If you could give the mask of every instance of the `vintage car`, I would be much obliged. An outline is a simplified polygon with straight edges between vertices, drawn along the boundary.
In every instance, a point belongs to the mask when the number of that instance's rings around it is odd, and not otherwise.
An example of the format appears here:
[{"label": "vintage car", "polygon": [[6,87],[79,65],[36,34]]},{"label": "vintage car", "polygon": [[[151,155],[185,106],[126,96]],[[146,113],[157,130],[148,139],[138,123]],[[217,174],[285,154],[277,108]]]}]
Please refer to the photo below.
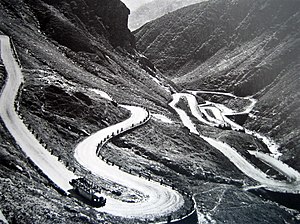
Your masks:
[{"label": "vintage car", "polygon": [[101,195],[99,188],[96,187],[93,183],[82,177],[81,178],[75,179],[73,179],[69,182],[72,187],[73,187],[74,193],[87,200],[88,204],[89,204],[95,207],[101,207],[105,205],[106,203],[106,199],[102,196]]}]

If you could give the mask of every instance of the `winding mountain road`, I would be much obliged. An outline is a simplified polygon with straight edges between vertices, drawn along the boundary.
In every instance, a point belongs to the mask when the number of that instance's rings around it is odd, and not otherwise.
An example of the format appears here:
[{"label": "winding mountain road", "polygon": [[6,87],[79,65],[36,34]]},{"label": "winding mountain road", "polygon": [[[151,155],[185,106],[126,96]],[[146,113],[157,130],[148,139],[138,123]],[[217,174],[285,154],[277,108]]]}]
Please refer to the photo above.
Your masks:
[{"label": "winding mountain road", "polygon": [[[228,115],[231,116],[242,114],[250,114],[254,107],[257,102],[258,101],[250,96],[246,97],[239,97],[234,95],[230,93],[219,92],[209,91],[188,91],[194,95],[198,93],[209,94],[218,95],[222,95],[230,97],[237,99],[247,100],[251,103],[247,106],[241,111],[234,111],[225,106],[225,105],[207,101],[207,104],[210,104],[214,109],[210,110],[215,116],[216,117],[221,113],[222,119],[218,120],[220,121],[215,121],[216,124],[222,124],[222,122],[224,122],[228,124],[235,130],[245,130],[245,134],[246,133],[255,137],[261,139],[268,148],[273,157],[277,159],[283,154],[278,151],[279,146],[272,139],[257,132],[247,129],[236,123],[227,117]],[[203,112],[203,110],[207,107],[200,106],[199,104],[200,111]],[[214,126],[213,122],[211,126]]]},{"label": "winding mountain road", "polygon": [[96,150],[98,143],[106,138],[119,130],[125,130],[130,129],[133,125],[135,126],[141,124],[148,116],[148,112],[143,108],[132,106],[122,106],[131,111],[131,117],[124,121],[101,130],[90,136],[80,143],[78,145],[75,150],[75,157],[79,163],[94,174],[100,177],[143,193],[146,197],[143,201],[135,203],[128,203],[113,199],[114,198],[107,198],[107,202],[105,206],[97,210],[117,216],[120,216],[130,218],[150,218],[164,216],[180,208],[184,203],[183,197],[176,191],[168,187],[163,186],[156,182],[149,181],[129,174],[120,170],[117,166],[112,166],[107,164],[96,155]]},{"label": "winding mountain road", "polygon": [[14,104],[17,93],[20,86],[23,81],[23,78],[20,67],[13,56],[10,44],[9,37],[0,35],[1,47],[1,57],[7,72],[7,79],[0,98],[0,115],[6,127],[14,138],[16,142],[22,149],[27,156],[40,168],[42,172],[52,180],[57,186],[68,194],[68,191],[73,187],[68,183],[72,179],[77,178],[74,174],[65,167],[55,156],[51,155],[49,151],[45,149],[28,129],[15,111]]},{"label": "winding mountain road", "polygon": [[[145,122],[149,117],[148,111],[142,108],[133,106],[122,106],[131,111],[131,116],[127,120],[106,128],[97,132],[78,144],[75,150],[75,157],[79,163],[96,175],[103,178],[140,192],[145,196],[142,201],[135,203],[128,203],[108,197],[106,205],[96,210],[117,216],[129,218],[153,218],[167,215],[183,206],[184,202],[183,196],[169,187],[163,186],[156,182],[146,180],[129,174],[120,170],[115,166],[110,166],[100,159],[96,154],[97,145],[101,141],[107,140],[107,136],[115,135],[121,130],[128,130]],[[21,69],[17,62],[13,56],[10,44],[9,37],[0,35],[1,47],[1,56],[7,72],[8,77],[0,98],[0,115],[7,128],[17,143],[31,160],[41,169],[44,174],[54,182],[57,186],[68,194],[72,187],[69,183],[69,181],[78,177],[68,170],[56,157],[52,155],[45,149],[28,129],[15,111],[14,104],[19,88],[23,80]]]},{"label": "winding mountain road", "polygon": [[[277,166],[281,165],[278,169],[283,173],[290,176],[291,178],[297,180],[291,183],[286,181],[281,181],[273,179],[259,169],[254,166],[238,153],[237,150],[227,144],[212,138],[207,137],[202,135],[198,132],[189,116],[181,109],[176,107],[176,105],[179,101],[180,98],[186,97],[189,106],[192,114],[195,118],[196,117],[201,123],[203,119],[201,113],[198,109],[197,101],[195,96],[191,94],[181,93],[177,93],[173,95],[173,101],[169,104],[173,109],[177,111],[183,123],[191,132],[200,134],[199,136],[222,153],[239,169],[246,175],[251,178],[255,180],[268,189],[272,191],[279,192],[295,193],[300,194],[300,189],[299,172],[286,165],[282,166],[282,163],[278,162],[274,162],[275,159],[271,160],[268,156],[267,159],[273,166]],[[261,154],[258,155],[262,158]],[[262,157],[265,159],[267,157]]]}]

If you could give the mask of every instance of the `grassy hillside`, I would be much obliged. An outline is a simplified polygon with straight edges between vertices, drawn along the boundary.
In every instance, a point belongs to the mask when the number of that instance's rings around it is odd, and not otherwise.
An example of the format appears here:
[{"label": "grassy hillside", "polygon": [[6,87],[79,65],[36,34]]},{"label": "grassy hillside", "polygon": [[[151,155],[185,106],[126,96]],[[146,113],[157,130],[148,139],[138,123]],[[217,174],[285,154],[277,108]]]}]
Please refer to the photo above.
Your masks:
[{"label": "grassy hillside", "polygon": [[[171,93],[178,87],[163,77],[161,72],[154,67],[147,59],[136,51],[132,35],[127,28],[128,10],[119,0],[75,0],[71,1],[39,0],[0,0],[0,33],[10,36],[16,48],[21,64],[25,82],[18,99],[24,122],[29,125],[55,155],[60,157],[61,161],[79,176],[83,176],[103,187],[106,194],[114,197],[112,191],[120,189],[133,198],[139,198],[140,194],[95,176],[78,164],[73,155],[75,146],[93,132],[126,119],[131,114],[118,105],[125,104],[147,107],[153,115],[163,115],[173,122],[168,123],[154,116],[146,125],[115,138],[103,149],[103,154],[111,161],[134,174],[141,173],[174,186],[181,191],[184,190],[194,195],[197,202],[197,209],[218,222],[241,223],[244,219],[244,223],[279,223],[284,219],[293,224],[297,213],[286,209],[273,202],[264,200],[242,189],[242,183],[256,184],[243,174],[222,154],[197,136],[188,132],[176,114],[168,105],[171,99]],[[74,198],[61,195],[52,184],[28,159],[1,122],[0,127],[0,209],[10,223],[149,223],[149,220],[137,220],[125,219],[96,211],[89,206]],[[245,144],[255,144],[255,139],[245,135],[198,124],[199,130],[208,135],[226,137],[232,135],[242,138],[235,145],[242,149]],[[6,75],[4,67],[0,65],[0,87],[4,87]]]},{"label": "grassy hillside", "polygon": [[300,165],[298,161],[300,149],[299,112],[300,105],[299,90],[300,81],[299,77],[300,47],[300,2],[295,0],[282,1],[278,0],[252,0],[226,1],[214,0],[184,8],[145,25],[135,33],[138,47],[163,73],[178,85],[186,89],[218,90],[232,92],[240,96],[254,95],[259,101],[255,108],[257,117],[248,120],[248,126],[266,134],[275,139],[281,146],[281,151],[286,155],[281,158],[284,160],[288,159],[290,164],[299,169]]}]

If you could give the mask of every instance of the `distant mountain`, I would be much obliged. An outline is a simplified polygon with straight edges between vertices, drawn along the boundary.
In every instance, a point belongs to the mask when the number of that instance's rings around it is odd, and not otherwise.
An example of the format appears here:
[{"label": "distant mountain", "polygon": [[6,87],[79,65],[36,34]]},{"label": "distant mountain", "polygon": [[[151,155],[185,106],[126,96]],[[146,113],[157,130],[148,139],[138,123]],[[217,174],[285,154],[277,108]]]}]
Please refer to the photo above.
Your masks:
[{"label": "distant mountain", "polygon": [[154,0],[120,0],[132,11],[133,11],[140,7],[141,6]]},{"label": "distant mountain", "polygon": [[183,88],[190,89],[216,89],[229,91],[242,96],[253,95],[260,99],[255,109],[257,113],[257,119],[248,119],[248,125],[275,138],[281,145],[281,151],[286,154],[281,159],[287,159],[293,165],[299,168],[300,146],[300,80],[299,76],[300,60],[300,1],[296,0],[246,0],[228,1],[214,0],[190,6],[173,12],[145,25],[135,32],[138,49],[143,53],[167,76]]},{"label": "distant mountain", "polygon": [[163,15],[176,10],[185,6],[201,2],[206,0],[155,0],[141,6],[135,10],[132,11],[129,17],[129,27],[132,31],[140,27],[146,23],[159,17],[163,16]]},{"label": "distant mountain", "polygon": [[[0,0],[0,35],[9,36],[14,49],[11,53],[4,45],[7,41],[1,42],[1,56],[7,60],[0,60],[0,95],[3,99],[2,91],[7,89],[6,80],[14,69],[9,69],[7,58],[12,52],[18,60],[24,79],[14,102],[10,102],[18,112],[23,122],[44,147],[29,148],[38,152],[50,154],[70,172],[79,177],[84,177],[103,193],[107,199],[107,208],[96,210],[71,192],[71,196],[65,196],[55,183],[50,180],[24,152],[22,147],[8,130],[0,115],[0,224],[3,219],[2,214],[9,223],[62,223],[66,224],[123,223],[140,223],[167,222],[170,216],[172,220],[187,216],[195,206],[203,222],[212,223],[281,223],[284,219],[287,223],[296,224],[299,219],[296,212],[248,192],[244,187],[259,184],[238,169],[230,159],[199,136],[189,132],[174,109],[168,105],[172,99],[172,94],[180,89],[172,82],[164,78],[162,74],[147,58],[137,51],[134,37],[127,27],[129,10],[120,0]],[[131,105],[147,108],[151,114],[149,122],[119,135],[119,130],[113,133],[113,137],[101,150],[101,154],[110,165],[112,175],[118,168],[133,175],[154,180],[158,184],[173,186],[176,190],[189,194],[183,197],[188,202],[177,211],[154,216],[146,208],[143,216],[132,219],[130,213],[124,217],[117,213],[103,212],[121,209],[126,214],[126,207],[111,206],[110,202],[117,200],[138,207],[153,196],[151,187],[145,193],[135,189],[135,182],[130,186],[116,184],[106,178],[102,178],[80,165],[74,156],[76,146],[93,133],[127,119],[131,114],[122,105]],[[244,133],[203,124],[193,117],[184,97],[176,105],[186,111],[201,134],[226,142],[239,150],[243,155],[247,156],[247,146],[254,145],[266,152],[266,147],[257,139]],[[180,60],[168,56],[170,46],[167,41],[155,48],[150,44],[155,41],[145,34],[145,44],[158,55],[150,55],[157,66],[156,57],[162,57],[161,52],[166,54],[164,60],[174,60],[174,70],[168,63],[159,65],[164,71],[171,70],[175,71],[182,66]],[[184,29],[173,30],[177,25],[176,16],[151,35],[159,40],[159,34],[171,43],[173,36],[185,35]],[[296,90],[297,80],[288,79],[293,83],[284,83],[279,80],[278,84],[282,83],[282,101],[286,105],[293,105],[294,100],[286,101],[286,85]],[[249,11],[251,4],[246,2],[246,6],[239,12],[233,11],[232,25],[238,15],[243,16]],[[187,24],[183,19],[182,27],[187,28],[202,15],[189,11],[185,11],[193,16]],[[181,41],[174,47],[186,62],[192,60],[183,56]],[[275,173],[259,161],[254,160],[254,164],[260,165],[269,175]],[[296,134],[279,128],[283,133],[284,141]],[[205,28],[219,27],[220,23],[205,21]],[[168,207],[173,205],[167,201],[180,198],[164,194]],[[219,87],[216,76],[207,88]],[[202,39],[197,35],[189,37],[191,44]],[[208,46],[213,50],[218,46],[218,40]],[[5,111],[1,103],[0,108],[11,118],[11,109]],[[271,115],[274,112],[263,106],[262,110]],[[171,32],[167,36],[163,26],[168,26]],[[267,92],[276,95],[279,88],[274,86],[274,91]],[[214,9],[208,8],[207,15],[215,13]],[[211,30],[198,31],[209,36]],[[226,3],[228,8],[220,9],[226,12],[233,3]],[[291,65],[297,78],[297,67]],[[270,120],[261,120],[269,127]],[[141,39],[138,38],[138,45],[142,49]],[[190,83],[178,82],[181,87]],[[289,120],[288,126],[293,120],[296,126],[297,119]],[[263,94],[266,103],[268,103],[268,96]],[[279,37],[286,35],[278,30]],[[192,224],[198,221],[194,216],[194,222],[185,221]],[[230,86],[224,83],[224,87],[230,90]],[[183,48],[190,50],[186,43]],[[198,97],[199,102],[204,102],[202,98]],[[197,29],[195,25],[190,32]],[[299,32],[296,26],[294,33]],[[294,32],[289,32],[292,38]],[[279,108],[285,108],[283,103]]]}]

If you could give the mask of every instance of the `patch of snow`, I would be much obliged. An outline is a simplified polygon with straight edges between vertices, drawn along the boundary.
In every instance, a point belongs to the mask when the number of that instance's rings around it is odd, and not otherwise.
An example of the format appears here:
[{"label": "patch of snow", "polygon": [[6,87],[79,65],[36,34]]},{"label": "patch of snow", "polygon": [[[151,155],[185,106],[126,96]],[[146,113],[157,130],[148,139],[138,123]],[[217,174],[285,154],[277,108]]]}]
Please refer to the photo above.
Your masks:
[{"label": "patch of snow", "polygon": [[101,95],[99,96],[110,101],[113,101],[113,99],[105,92],[98,89],[90,88],[89,90],[99,95]]},{"label": "patch of snow", "polygon": [[152,114],[152,117],[156,119],[157,120],[161,121],[165,123],[171,124],[174,123],[172,120],[164,115],[158,114]]},{"label": "patch of snow", "polygon": [[16,164],[16,168],[20,171],[23,172],[24,170],[21,166],[17,165]]},{"label": "patch of snow", "polygon": [[86,134],[88,137],[90,134],[90,133],[84,129],[79,129]]}]

